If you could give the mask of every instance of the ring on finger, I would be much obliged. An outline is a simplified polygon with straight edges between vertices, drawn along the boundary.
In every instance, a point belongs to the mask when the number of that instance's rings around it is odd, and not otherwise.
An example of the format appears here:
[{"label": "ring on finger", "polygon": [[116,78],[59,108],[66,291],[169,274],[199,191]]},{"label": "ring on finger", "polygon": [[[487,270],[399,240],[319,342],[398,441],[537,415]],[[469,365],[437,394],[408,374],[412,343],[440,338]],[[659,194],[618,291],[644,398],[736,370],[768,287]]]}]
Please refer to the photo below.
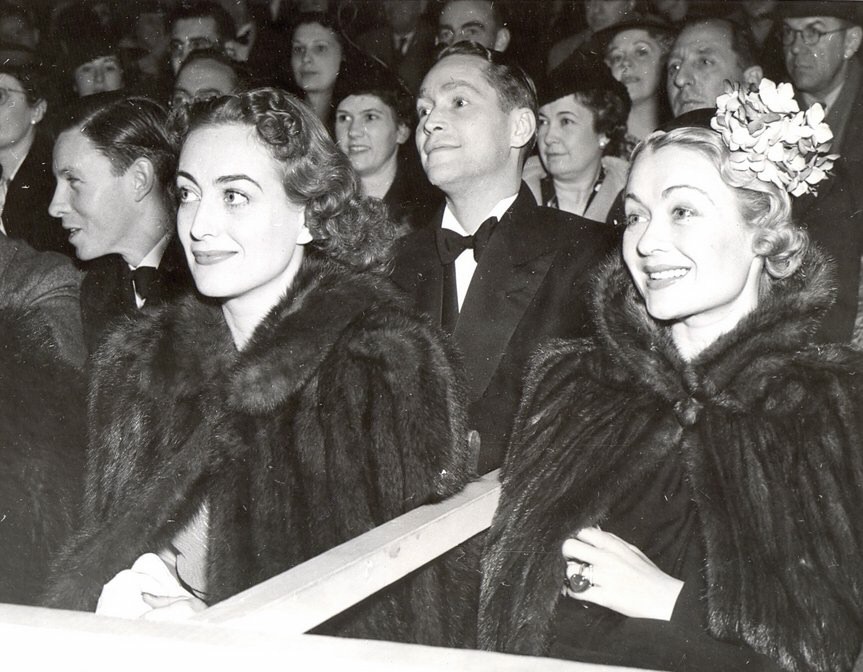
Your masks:
[{"label": "ring on finger", "polygon": [[593,566],[587,563],[575,562],[568,562],[567,564],[564,583],[569,590],[574,593],[581,593],[594,585],[593,580]]}]

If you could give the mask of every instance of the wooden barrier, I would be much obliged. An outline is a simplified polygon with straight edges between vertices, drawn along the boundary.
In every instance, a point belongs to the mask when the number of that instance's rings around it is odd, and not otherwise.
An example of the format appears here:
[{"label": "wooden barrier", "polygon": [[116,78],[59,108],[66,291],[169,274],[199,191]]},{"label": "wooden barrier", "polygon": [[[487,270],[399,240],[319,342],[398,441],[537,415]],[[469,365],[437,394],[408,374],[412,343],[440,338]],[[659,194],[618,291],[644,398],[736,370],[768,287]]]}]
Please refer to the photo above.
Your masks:
[{"label": "wooden barrier", "polygon": [[515,672],[624,672],[629,669],[548,659],[384,642],[302,634],[487,528],[500,495],[496,471],[469,485],[463,492],[443,502],[419,508],[208,609],[185,622],[167,623],[109,618],[92,614],[0,604],[0,640],[7,669],[39,669],[58,667],[66,672],[80,672],[195,669],[213,670],[274,667],[348,669],[352,672],[421,672],[441,670]]}]

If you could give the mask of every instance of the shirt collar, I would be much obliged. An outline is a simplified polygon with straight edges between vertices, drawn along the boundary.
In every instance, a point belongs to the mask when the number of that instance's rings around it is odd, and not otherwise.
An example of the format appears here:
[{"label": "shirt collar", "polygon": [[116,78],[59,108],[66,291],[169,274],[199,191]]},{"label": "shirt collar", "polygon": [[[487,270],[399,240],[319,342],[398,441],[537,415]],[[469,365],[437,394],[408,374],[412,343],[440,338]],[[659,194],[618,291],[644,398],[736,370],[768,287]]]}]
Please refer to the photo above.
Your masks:
[{"label": "shirt collar", "polygon": [[[463,235],[468,235],[465,229],[456,217],[447,203],[442,220],[442,228],[451,230]],[[483,219],[482,222],[491,217],[496,217],[500,220],[516,199],[518,195],[517,193],[513,195],[500,200],[488,213]]]},{"label": "shirt collar", "polygon": [[166,249],[170,241],[170,235],[166,233],[157,243],[144,257],[138,265],[134,267],[130,265],[130,270],[134,270],[139,267],[149,267],[158,268],[164,255]]}]

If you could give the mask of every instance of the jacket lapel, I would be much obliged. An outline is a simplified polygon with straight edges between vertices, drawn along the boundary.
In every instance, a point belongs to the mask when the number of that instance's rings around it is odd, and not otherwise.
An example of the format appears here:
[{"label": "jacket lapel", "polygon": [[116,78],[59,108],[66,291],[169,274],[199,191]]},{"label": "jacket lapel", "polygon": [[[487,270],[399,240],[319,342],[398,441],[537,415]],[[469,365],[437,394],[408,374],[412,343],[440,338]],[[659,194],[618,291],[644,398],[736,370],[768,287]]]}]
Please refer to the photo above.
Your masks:
[{"label": "jacket lapel", "polygon": [[555,240],[554,232],[536,221],[534,198],[523,184],[519,196],[501,220],[476,270],[465,298],[454,333],[454,338],[462,353],[467,364],[467,380],[471,399],[478,399],[487,388],[514,333],[545,277],[554,258]]}]

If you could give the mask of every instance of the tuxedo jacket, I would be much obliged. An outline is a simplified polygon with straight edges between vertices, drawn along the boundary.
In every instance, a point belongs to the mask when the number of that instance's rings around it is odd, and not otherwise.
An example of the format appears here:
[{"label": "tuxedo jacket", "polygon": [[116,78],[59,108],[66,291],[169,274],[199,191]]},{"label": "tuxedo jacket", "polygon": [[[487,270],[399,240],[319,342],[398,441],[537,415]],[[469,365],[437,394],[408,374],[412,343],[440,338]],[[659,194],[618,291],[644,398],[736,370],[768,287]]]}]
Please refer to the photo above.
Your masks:
[{"label": "tuxedo jacket", "polygon": [[[87,271],[81,286],[81,313],[86,344],[90,354],[94,351],[115,322],[134,316],[139,313],[132,285],[131,270],[120,255],[112,254],[94,260],[87,265]],[[173,238],[166,249],[151,290],[151,296],[147,299],[144,308],[154,307],[168,302],[186,292],[194,284],[179,240]]]},{"label": "tuxedo jacket", "polygon": [[3,213],[3,223],[7,233],[12,238],[22,239],[35,249],[60,252],[75,260],[74,250],[68,240],[68,233],[62,228],[60,219],[49,216],[48,208],[53,196],[55,182],[52,171],[52,160],[53,142],[46,132],[37,131],[33,144],[15,176],[8,186]]},{"label": "tuxedo jacket", "polygon": [[[469,389],[469,425],[480,434],[480,447],[476,460],[478,473],[485,473],[501,465],[521,390],[523,371],[531,353],[542,342],[553,337],[576,337],[590,334],[588,311],[589,284],[599,263],[614,249],[616,237],[610,227],[565,212],[536,205],[530,190],[523,183],[517,198],[499,222],[478,264],[451,336],[463,357]],[[435,231],[441,226],[442,209],[434,223],[399,240],[392,279],[413,298],[417,307],[440,325],[444,303],[443,267],[438,256]]]},{"label": "tuxedo jacket", "polygon": [[435,50],[435,33],[433,28],[424,22],[419,23],[414,37],[404,55],[399,55],[394,45],[392,32],[388,26],[383,26],[369,31],[359,36],[357,43],[362,50],[380,60],[396,72],[412,92],[416,93],[425,75],[433,63]]}]

